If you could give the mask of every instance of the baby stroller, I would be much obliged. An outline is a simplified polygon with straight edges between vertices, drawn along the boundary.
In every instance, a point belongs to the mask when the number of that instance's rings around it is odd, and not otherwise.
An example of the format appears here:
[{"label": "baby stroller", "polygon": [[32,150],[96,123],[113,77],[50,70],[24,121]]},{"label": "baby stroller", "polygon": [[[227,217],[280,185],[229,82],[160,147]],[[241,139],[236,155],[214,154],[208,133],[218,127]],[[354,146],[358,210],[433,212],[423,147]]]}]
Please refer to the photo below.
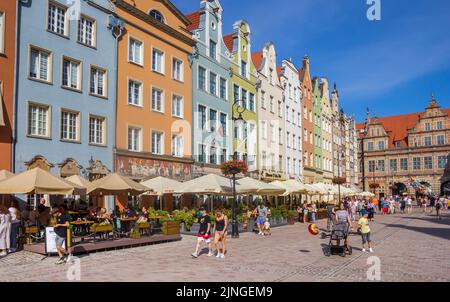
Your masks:
[{"label": "baby stroller", "polygon": [[[328,237],[330,238],[328,246],[324,250],[325,255],[329,257],[329,256],[334,255],[340,255],[344,258],[347,254],[352,256],[352,247],[345,243],[348,236],[348,224],[344,222],[333,222],[332,229],[330,233],[322,232],[321,234],[322,240]],[[340,241],[338,246],[337,241]]]}]

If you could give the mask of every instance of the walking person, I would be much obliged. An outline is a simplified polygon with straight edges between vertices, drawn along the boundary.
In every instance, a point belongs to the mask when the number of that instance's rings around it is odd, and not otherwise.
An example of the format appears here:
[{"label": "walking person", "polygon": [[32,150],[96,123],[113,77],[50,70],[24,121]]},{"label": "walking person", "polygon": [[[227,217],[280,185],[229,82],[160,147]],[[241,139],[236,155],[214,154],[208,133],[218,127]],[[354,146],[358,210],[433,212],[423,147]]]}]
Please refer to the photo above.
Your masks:
[{"label": "walking person", "polygon": [[303,223],[307,223],[308,221],[308,214],[309,210],[308,208],[308,204],[305,202],[303,205],[303,209],[302,207],[303,213]]},{"label": "walking person", "polygon": [[259,233],[257,234],[262,236],[264,235],[263,231],[265,222],[268,214],[268,210],[267,209],[263,203],[260,203],[258,207],[254,210],[257,214],[257,219],[256,221],[258,228]]},{"label": "walking person", "polygon": [[371,231],[369,225],[369,221],[368,216],[369,218],[369,213],[365,210],[363,210],[361,214],[363,216],[359,219],[358,224],[361,230],[362,242],[362,251],[364,254],[367,250],[366,249],[366,244],[370,253],[373,253],[371,237]]},{"label": "walking person", "polygon": [[[335,221],[338,223],[344,223],[345,227],[344,229],[345,235],[345,239],[344,243],[346,247],[347,245],[348,235],[350,227],[351,228],[353,228],[348,211],[345,210],[345,206],[343,202],[341,202],[338,209],[335,213]],[[340,245],[340,240],[337,240],[337,245]]]},{"label": "walking person", "polygon": [[375,210],[375,206],[373,202],[371,201],[373,200],[370,200],[367,206],[368,213],[368,217],[370,221],[374,221]]},{"label": "walking person", "polygon": [[55,264],[62,264],[67,262],[68,252],[66,249],[67,245],[67,231],[70,226],[71,217],[67,213],[67,206],[62,204],[55,213],[56,217],[56,223],[54,226],[54,231],[56,235],[55,240],[57,252],[60,258]]},{"label": "walking person", "polygon": [[315,223],[316,221],[317,206],[316,203],[313,203],[311,207],[311,217],[312,223]]},{"label": "walking person", "polygon": [[199,217],[200,228],[197,237],[197,242],[195,252],[191,254],[194,258],[198,258],[199,256],[199,251],[200,247],[203,242],[207,244],[209,252],[208,253],[208,257],[214,256],[213,255],[212,251],[211,238],[211,221],[206,209],[202,207],[201,212],[201,217]]},{"label": "walking person", "polygon": [[408,214],[412,213],[412,198],[408,196],[405,197],[406,201],[407,211]]},{"label": "walking person", "polygon": [[441,210],[444,206],[441,199],[438,199],[435,204],[436,213],[438,221],[439,220],[441,220],[441,215],[440,217],[441,211]]},{"label": "walking person", "polygon": [[327,209],[327,231],[331,231],[331,229],[333,221],[335,214],[335,206],[331,204],[328,204]]},{"label": "walking person", "polygon": [[10,236],[11,222],[11,218],[10,214],[8,210],[5,206],[0,206],[0,257],[3,257],[7,255],[8,251],[10,248]]},{"label": "walking person", "polygon": [[406,204],[406,198],[402,198],[400,202],[400,210],[402,214],[405,214]]},{"label": "walking person", "polygon": [[20,209],[18,204],[17,201],[14,201],[12,206],[8,209],[11,217],[11,221],[10,242],[10,248],[9,253],[13,253],[17,251],[18,247],[18,241],[20,229],[21,219],[21,213],[19,209]]},{"label": "walking person", "polygon": [[[214,229],[214,243],[217,253],[216,257],[221,259],[225,258],[226,250],[227,229],[228,227],[228,218],[225,214],[224,216],[222,209],[218,209],[216,212],[215,224]],[[222,247],[221,248],[219,243],[221,243]]]}]

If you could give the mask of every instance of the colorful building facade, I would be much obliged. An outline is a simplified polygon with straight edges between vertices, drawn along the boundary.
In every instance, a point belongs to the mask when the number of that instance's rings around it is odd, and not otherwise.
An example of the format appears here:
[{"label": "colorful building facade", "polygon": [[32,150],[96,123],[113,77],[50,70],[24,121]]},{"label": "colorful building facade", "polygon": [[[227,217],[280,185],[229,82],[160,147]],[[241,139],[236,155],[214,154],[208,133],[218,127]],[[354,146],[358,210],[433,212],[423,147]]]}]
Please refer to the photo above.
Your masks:
[{"label": "colorful building facade", "polygon": [[280,135],[282,141],[286,141],[286,137],[290,136],[294,137],[291,147],[284,143],[286,158],[290,158],[293,163],[293,169],[289,169],[287,164],[286,167],[286,179],[293,179],[303,181],[303,153],[302,122],[302,94],[301,85],[297,70],[291,59],[289,60],[283,60],[281,65],[278,69],[280,74],[281,85],[284,89],[283,94],[283,98],[285,105],[286,118],[285,119],[285,133]]},{"label": "colorful building facade", "polygon": [[81,174],[92,179],[100,174],[113,170],[113,146],[116,127],[115,123],[116,99],[115,87],[116,81],[116,59],[115,55],[116,41],[111,30],[109,2],[105,0],[94,1],[73,1],[69,7],[65,1],[19,1],[19,27],[17,31],[18,42],[16,112],[14,172],[20,172],[38,166],[62,177]]},{"label": "colorful building facade", "polygon": [[125,23],[125,31],[118,43],[118,74],[117,121],[115,159],[115,170],[119,173],[137,180],[142,180],[160,176],[181,180],[189,180],[192,176],[192,73],[190,63],[194,42],[187,27],[191,22],[169,1],[115,0],[116,13]]},{"label": "colorful building facade", "polygon": [[333,139],[332,132],[332,111],[330,99],[329,83],[327,78],[321,78],[320,83],[321,106],[321,110],[322,150],[322,160],[323,182],[328,184],[332,184],[333,174],[333,154],[332,143]]},{"label": "colorful building facade", "polygon": [[313,113],[314,135],[314,161],[315,175],[314,182],[323,182],[323,161],[322,150],[323,146],[322,135],[322,104],[320,86],[320,82],[318,77],[314,77],[312,82],[313,88]]},{"label": "colorful building facade", "polygon": [[303,105],[302,110],[303,122],[302,120],[303,132],[303,167],[304,169],[303,174],[305,183],[314,183],[315,179],[314,152],[314,132],[313,113],[314,107],[313,102],[314,100],[312,82],[309,65],[310,65],[310,60],[308,56],[304,56],[303,61],[302,68],[298,71],[302,89],[302,94],[303,98],[302,103]]},{"label": "colorful building facade", "polygon": [[194,176],[199,176],[210,173],[222,174],[218,166],[231,158],[233,152],[231,130],[231,122],[230,73],[231,55],[223,40],[222,31],[222,18],[223,8],[218,0],[210,1],[202,0],[201,9],[186,16],[192,23],[187,27],[192,33],[196,44],[192,61],[193,87],[192,105],[193,113],[193,153],[195,162],[194,171]]},{"label": "colorful building facade", "polygon": [[224,36],[224,41],[232,56],[231,69],[230,89],[231,93],[231,109],[233,118],[237,118],[241,115],[243,120],[235,121],[233,126],[233,149],[239,159],[247,161],[249,168],[250,174],[257,177],[258,157],[258,148],[257,144],[258,136],[257,103],[257,88],[258,82],[257,75],[257,71],[252,61],[251,54],[251,34],[250,27],[247,22],[241,20],[234,24],[234,33]]},{"label": "colorful building facade", "polygon": [[297,166],[295,159],[286,157],[285,143],[290,148],[296,148],[298,146],[297,139],[294,133],[285,137],[285,120],[290,118],[290,112],[285,111],[285,106],[283,98],[283,91],[277,70],[277,57],[274,44],[270,42],[260,51],[252,54],[252,60],[258,72],[258,78],[261,84],[257,86],[259,103],[258,101],[257,111],[259,127],[258,144],[258,166],[259,178],[266,181],[285,180],[286,168],[294,174],[294,166]]},{"label": "colorful building facade", "polygon": [[12,170],[12,165],[11,161],[12,157],[13,127],[13,114],[15,74],[16,44],[16,21],[18,1],[2,1],[0,4],[0,170]]}]

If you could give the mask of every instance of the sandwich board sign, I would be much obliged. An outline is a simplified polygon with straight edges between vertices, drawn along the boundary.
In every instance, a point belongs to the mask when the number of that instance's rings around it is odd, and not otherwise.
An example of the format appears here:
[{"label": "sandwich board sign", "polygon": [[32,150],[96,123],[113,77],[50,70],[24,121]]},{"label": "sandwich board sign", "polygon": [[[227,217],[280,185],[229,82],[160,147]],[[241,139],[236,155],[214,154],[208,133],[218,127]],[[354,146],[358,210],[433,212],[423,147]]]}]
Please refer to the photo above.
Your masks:
[{"label": "sandwich board sign", "polygon": [[45,232],[45,245],[46,255],[57,253],[56,244],[55,238],[56,240],[56,234],[53,227],[46,227]]}]

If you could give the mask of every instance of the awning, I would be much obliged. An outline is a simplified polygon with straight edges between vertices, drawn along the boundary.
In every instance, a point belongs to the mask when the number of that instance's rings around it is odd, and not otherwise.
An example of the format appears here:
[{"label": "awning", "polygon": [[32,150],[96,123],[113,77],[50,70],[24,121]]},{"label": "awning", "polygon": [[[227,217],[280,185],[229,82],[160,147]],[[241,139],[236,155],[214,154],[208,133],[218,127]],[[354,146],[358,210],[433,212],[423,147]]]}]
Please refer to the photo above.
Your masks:
[{"label": "awning", "polygon": [[5,126],[4,117],[3,102],[4,104],[3,100],[3,96],[0,90],[0,126]]}]

